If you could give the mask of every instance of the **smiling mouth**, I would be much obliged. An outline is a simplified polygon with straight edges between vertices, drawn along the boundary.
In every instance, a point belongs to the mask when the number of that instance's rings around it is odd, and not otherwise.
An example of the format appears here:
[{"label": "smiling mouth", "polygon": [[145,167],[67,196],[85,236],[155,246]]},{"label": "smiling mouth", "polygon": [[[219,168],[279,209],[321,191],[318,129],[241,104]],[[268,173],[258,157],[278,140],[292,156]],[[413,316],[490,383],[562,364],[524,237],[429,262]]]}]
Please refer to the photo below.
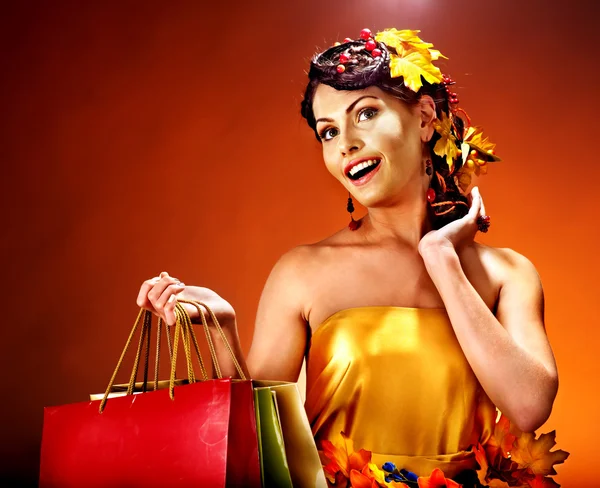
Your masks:
[{"label": "smiling mouth", "polygon": [[381,162],[381,159],[374,159],[372,160],[365,161],[353,167],[346,175],[350,179],[354,181],[358,180],[370,173],[378,167]]}]

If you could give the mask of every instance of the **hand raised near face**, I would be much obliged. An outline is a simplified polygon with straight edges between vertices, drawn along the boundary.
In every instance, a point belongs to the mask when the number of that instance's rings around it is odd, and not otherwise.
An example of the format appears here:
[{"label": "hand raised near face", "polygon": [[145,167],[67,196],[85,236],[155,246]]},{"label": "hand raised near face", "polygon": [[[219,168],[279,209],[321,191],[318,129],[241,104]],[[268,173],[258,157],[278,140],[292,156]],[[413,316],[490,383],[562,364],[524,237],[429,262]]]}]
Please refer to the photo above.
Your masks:
[{"label": "hand raised near face", "polygon": [[[162,272],[159,276],[147,280],[141,285],[136,302],[139,307],[149,310],[161,318],[169,325],[174,325],[176,321],[175,308],[177,300],[192,300],[204,303],[212,310],[222,326],[226,327],[230,324],[235,322],[235,312],[232,306],[215,292],[207,288],[194,286],[187,286],[176,278],[172,277],[166,272]],[[183,304],[194,323],[199,323],[201,319],[197,308],[190,304]],[[210,324],[210,317],[204,308],[203,311]]]},{"label": "hand raised near face", "polygon": [[486,232],[489,225],[489,218],[485,213],[485,207],[478,187],[474,187],[469,195],[470,203],[470,207],[468,213],[461,218],[451,222],[445,225],[439,229],[428,232],[421,240],[419,244],[419,251],[421,254],[432,246],[451,247],[458,251],[462,247],[472,242],[478,230]]}]

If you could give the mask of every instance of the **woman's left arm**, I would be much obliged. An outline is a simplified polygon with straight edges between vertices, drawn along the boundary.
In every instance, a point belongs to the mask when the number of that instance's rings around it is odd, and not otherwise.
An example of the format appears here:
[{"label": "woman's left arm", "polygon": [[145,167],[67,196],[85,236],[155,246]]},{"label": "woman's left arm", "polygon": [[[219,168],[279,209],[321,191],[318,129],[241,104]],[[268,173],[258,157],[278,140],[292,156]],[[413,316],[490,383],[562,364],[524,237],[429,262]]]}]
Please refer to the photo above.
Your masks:
[{"label": "woman's left arm", "polygon": [[508,250],[501,251],[504,261],[502,282],[495,316],[466,277],[456,250],[472,232],[471,241],[477,230],[476,218],[485,213],[479,192],[475,190],[469,214],[461,219],[428,234],[422,239],[419,249],[429,274],[441,296],[461,347],[480,383],[494,404],[522,431],[531,432],[540,427],[549,417],[558,387],[558,376],[555,361],[544,327],[544,305],[542,288],[538,274],[530,261],[516,252]]}]

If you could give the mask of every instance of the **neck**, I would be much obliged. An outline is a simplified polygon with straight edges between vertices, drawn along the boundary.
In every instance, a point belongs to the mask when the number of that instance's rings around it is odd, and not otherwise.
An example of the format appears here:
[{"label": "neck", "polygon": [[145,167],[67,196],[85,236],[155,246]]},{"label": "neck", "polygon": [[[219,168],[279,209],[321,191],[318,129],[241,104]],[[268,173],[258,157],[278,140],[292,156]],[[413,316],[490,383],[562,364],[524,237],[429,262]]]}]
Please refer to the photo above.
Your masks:
[{"label": "neck", "polygon": [[393,206],[385,207],[369,208],[367,214],[362,220],[361,228],[366,239],[372,243],[406,246],[416,250],[422,237],[432,229],[428,213],[427,202],[421,198],[398,203]]}]

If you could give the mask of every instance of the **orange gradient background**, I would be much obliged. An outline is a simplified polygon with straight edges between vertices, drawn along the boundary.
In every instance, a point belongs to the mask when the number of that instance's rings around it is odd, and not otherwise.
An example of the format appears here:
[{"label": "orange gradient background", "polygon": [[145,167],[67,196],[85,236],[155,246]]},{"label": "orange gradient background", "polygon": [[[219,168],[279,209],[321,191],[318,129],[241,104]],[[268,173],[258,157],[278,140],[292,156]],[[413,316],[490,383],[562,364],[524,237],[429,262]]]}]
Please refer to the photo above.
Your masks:
[{"label": "orange gradient background", "polygon": [[456,80],[461,104],[494,141],[503,160],[478,181],[493,223],[490,233],[478,238],[488,245],[513,248],[533,260],[545,287],[547,330],[558,362],[561,385],[551,418],[539,431],[557,430],[558,447],[572,452],[556,479],[565,487],[596,486],[595,445],[598,435],[598,280],[599,273],[597,199],[600,171],[595,148],[598,135],[598,29],[595,25],[595,2],[439,0],[251,1],[234,0],[227,2],[14,2],[1,7],[1,159],[3,323],[1,330],[3,384],[0,411],[0,486],[36,486],[44,406],[85,400],[88,393],[103,391],[137,312],[135,300],[141,282],[166,270],[186,283],[212,287],[236,307],[243,350],[249,352],[258,297],[271,268],[280,255],[293,246],[321,239],[347,224],[346,193],[324,168],[318,143],[298,113],[311,54],[347,36],[356,37],[361,29],[416,28],[450,59],[440,66]]}]

